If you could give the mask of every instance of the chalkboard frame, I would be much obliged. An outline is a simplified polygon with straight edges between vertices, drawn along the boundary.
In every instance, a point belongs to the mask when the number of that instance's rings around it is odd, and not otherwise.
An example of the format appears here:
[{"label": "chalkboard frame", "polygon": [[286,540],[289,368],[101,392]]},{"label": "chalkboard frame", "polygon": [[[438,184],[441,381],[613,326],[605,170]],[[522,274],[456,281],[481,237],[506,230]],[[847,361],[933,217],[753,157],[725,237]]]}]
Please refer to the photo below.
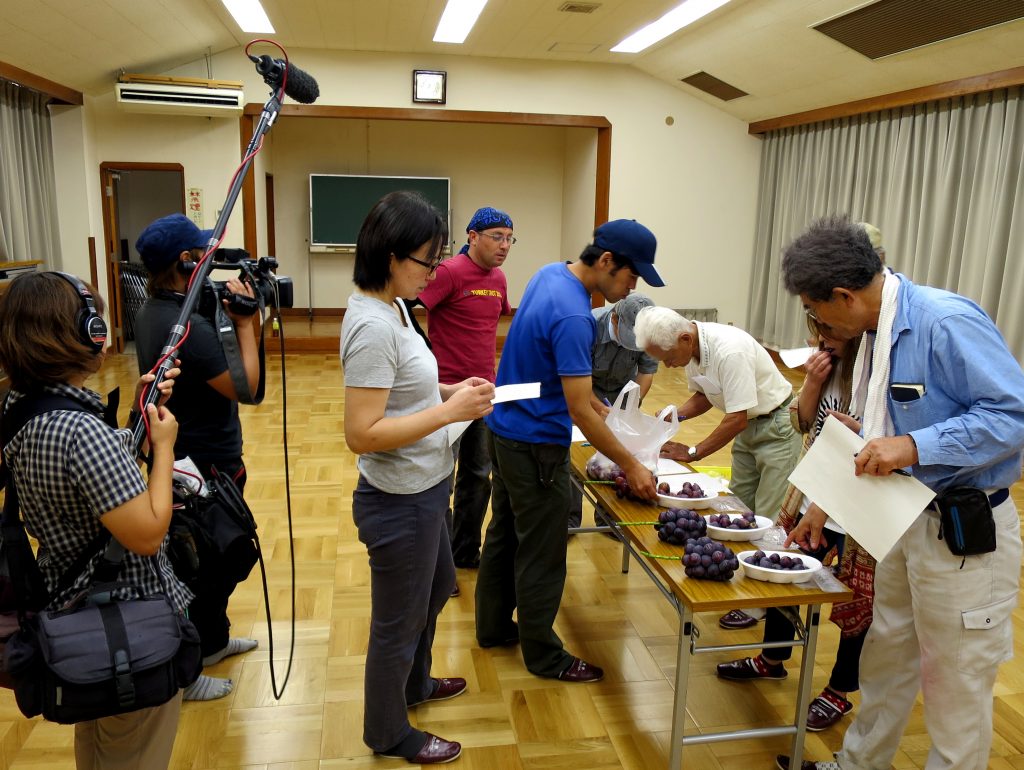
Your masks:
[{"label": "chalkboard frame", "polygon": [[[444,182],[445,204],[441,210],[449,224],[450,232],[451,192],[451,177],[332,174],[310,173],[310,234],[309,243],[311,251],[350,250],[355,248],[358,229],[351,233],[351,240],[326,237],[323,226],[317,227],[317,204],[315,180],[364,180],[372,182],[362,198],[357,199],[361,208],[365,203],[365,211],[367,214],[374,204],[386,193],[399,190],[415,190],[421,192],[439,208],[439,200],[435,198],[436,192],[427,195],[420,182]],[[366,213],[359,216],[360,224]],[[352,191],[348,191],[344,194],[352,195]]]}]

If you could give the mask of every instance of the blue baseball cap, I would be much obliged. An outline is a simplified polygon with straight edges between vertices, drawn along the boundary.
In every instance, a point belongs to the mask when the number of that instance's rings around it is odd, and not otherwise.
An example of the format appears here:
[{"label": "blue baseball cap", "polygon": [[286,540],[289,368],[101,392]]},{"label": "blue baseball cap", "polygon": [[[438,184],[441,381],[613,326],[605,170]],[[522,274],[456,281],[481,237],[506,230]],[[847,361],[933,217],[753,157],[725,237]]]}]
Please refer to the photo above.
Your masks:
[{"label": "blue baseball cap", "polygon": [[602,224],[595,230],[593,244],[603,250],[627,259],[632,263],[637,273],[652,287],[662,287],[666,285],[654,266],[656,247],[656,238],[650,230],[635,220],[617,219]]},{"label": "blue baseball cap", "polygon": [[207,247],[213,230],[201,230],[189,219],[181,213],[169,215],[156,220],[146,227],[137,240],[135,246],[149,272],[160,272],[178,260],[181,252]]}]

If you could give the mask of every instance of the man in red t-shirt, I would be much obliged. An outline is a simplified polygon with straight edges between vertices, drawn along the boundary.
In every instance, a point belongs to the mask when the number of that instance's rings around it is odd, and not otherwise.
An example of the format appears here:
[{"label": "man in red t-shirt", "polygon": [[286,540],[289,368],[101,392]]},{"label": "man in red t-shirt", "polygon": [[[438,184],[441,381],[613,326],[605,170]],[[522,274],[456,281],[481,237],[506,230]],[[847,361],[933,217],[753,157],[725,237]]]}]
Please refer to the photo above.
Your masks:
[{"label": "man in red t-shirt", "polygon": [[[501,268],[514,241],[512,219],[505,213],[489,206],[476,211],[467,228],[468,243],[455,257],[440,264],[434,279],[418,297],[428,310],[428,335],[438,363],[439,381],[445,384],[459,383],[469,377],[480,377],[494,382],[497,326],[499,316],[512,314],[507,295],[507,279]],[[482,420],[475,420],[454,446],[458,468],[454,476],[454,502],[447,517],[456,567],[471,568],[478,566],[482,524],[490,497],[490,459],[487,446],[487,429]]]}]

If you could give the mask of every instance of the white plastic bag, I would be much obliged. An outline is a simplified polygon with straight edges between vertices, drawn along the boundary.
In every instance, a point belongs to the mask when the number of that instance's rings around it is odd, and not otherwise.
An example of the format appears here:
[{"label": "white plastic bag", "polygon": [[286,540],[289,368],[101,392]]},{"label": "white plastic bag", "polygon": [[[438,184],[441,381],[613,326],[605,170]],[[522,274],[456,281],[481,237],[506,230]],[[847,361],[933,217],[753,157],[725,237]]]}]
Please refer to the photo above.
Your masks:
[{"label": "white plastic bag", "polygon": [[[635,458],[654,473],[657,469],[661,446],[678,432],[679,423],[675,405],[666,407],[656,417],[640,412],[639,403],[640,398],[639,385],[631,380],[621,391],[605,420],[607,425],[615,436]],[[671,415],[671,420],[665,421],[666,415]],[[603,457],[598,452],[597,457]]]}]

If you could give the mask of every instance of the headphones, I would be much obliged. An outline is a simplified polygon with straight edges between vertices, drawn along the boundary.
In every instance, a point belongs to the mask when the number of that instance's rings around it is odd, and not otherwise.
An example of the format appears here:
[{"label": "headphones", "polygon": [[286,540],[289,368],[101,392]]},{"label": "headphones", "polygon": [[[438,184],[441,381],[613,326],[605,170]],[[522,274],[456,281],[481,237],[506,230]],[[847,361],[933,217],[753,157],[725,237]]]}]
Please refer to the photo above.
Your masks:
[{"label": "headphones", "polygon": [[82,307],[77,314],[75,324],[81,342],[95,354],[99,354],[106,345],[108,333],[107,325],[101,316],[97,313],[93,296],[84,283],[75,276],[64,272],[54,271],[53,274],[59,276],[73,287],[81,302]]}]

